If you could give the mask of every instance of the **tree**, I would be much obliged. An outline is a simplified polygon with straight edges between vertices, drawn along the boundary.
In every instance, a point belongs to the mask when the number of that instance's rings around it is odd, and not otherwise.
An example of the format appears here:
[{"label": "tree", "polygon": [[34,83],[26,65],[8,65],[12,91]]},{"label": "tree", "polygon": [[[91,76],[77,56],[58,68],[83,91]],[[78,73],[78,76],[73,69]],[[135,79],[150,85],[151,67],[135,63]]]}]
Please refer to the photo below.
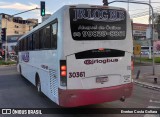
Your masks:
[{"label": "tree", "polygon": [[160,44],[157,44],[156,46],[156,50],[159,51],[160,51]]}]

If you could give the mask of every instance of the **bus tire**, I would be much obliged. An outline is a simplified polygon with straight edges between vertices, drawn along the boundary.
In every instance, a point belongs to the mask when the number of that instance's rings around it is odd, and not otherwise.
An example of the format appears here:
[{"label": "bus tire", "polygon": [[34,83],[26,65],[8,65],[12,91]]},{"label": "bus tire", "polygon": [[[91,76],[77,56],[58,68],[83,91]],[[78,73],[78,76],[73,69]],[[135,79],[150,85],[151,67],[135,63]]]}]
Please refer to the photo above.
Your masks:
[{"label": "bus tire", "polygon": [[23,78],[21,67],[20,65],[19,68],[20,76]]},{"label": "bus tire", "polygon": [[37,73],[36,75],[36,87],[39,94],[41,94],[41,84],[40,79]]}]

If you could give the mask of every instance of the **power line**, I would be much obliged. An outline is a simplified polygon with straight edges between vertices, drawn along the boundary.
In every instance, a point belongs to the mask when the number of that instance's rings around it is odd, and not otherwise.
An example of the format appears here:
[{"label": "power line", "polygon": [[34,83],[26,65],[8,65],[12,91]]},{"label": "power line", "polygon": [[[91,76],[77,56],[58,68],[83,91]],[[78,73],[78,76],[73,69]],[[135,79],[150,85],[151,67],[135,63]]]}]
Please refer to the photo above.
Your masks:
[{"label": "power line", "polygon": [[[131,14],[131,18],[136,18],[149,15],[149,12],[147,11],[142,12],[133,14]],[[160,7],[152,8],[157,11],[155,12],[160,12]],[[132,1],[133,1],[137,2],[135,1],[140,2],[149,3],[146,1],[141,1],[133,0],[129,0]],[[160,2],[150,2],[153,3],[160,3]],[[123,0],[126,1],[130,1],[128,0]],[[118,1],[120,0],[116,0]],[[138,10],[140,10],[139,8]],[[142,10],[144,10],[143,8]],[[135,11],[135,10],[134,9],[134,11]]]},{"label": "power line", "polygon": [[[146,7],[145,9],[141,9],[129,10],[131,11],[142,10],[146,10]],[[155,11],[155,9],[159,9],[160,7],[160,6],[153,8]],[[148,10],[147,9],[147,11],[148,11]]]},{"label": "power line", "polygon": [[137,11],[142,10],[146,10],[146,7],[145,9],[141,9],[129,10],[130,11]]},{"label": "power line", "polygon": [[[143,11],[145,12],[136,13],[131,15],[132,18],[135,18],[144,16],[149,15],[148,11]],[[157,11],[155,12],[160,12],[160,7],[157,7],[153,9]]]}]

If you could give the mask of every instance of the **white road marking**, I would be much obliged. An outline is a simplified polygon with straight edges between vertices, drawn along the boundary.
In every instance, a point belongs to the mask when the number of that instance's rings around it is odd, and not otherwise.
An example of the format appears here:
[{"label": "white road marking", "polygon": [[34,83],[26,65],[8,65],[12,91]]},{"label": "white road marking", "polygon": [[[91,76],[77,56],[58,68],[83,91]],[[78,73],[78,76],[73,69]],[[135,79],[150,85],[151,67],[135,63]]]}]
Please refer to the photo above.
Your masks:
[{"label": "white road marking", "polygon": [[150,99],[149,103],[150,102],[157,103],[160,103],[160,101],[154,101]]}]

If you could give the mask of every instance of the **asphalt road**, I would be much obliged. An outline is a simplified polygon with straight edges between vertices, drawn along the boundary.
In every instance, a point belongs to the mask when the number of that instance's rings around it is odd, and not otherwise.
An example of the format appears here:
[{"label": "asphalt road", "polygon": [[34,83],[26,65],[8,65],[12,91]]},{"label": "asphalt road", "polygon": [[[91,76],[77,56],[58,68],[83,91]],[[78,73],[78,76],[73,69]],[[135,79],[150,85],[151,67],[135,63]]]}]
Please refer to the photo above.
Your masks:
[{"label": "asphalt road", "polygon": [[[43,95],[38,95],[38,94],[35,87],[29,82],[18,74],[15,66],[11,66],[9,67],[0,67],[0,108],[60,108],[57,105],[45,96]],[[79,109],[84,108],[88,109],[88,111],[91,111],[90,107],[91,108],[140,108],[147,108],[152,107],[154,108],[159,107],[160,109],[160,92],[145,88],[138,86],[135,85],[134,88],[132,97],[128,99],[124,102],[117,101],[113,102],[99,104],[86,106],[80,107],[78,107]],[[150,117],[149,115],[137,114],[122,114],[124,115],[116,114],[108,115],[104,114],[98,115],[84,115],[78,114],[76,116],[80,117],[82,116],[85,117],[91,117],[89,116],[98,117]],[[61,116],[76,117],[74,116],[76,115],[53,114],[55,115],[37,115],[37,116],[38,117],[57,117]],[[0,115],[0,117],[8,117],[9,115]],[[16,117],[19,115],[11,115],[9,116],[12,117]],[[153,117],[159,117],[155,115],[154,115]],[[30,116],[26,115],[26,117]],[[35,116],[36,116],[36,115],[32,115]]]},{"label": "asphalt road", "polygon": [[[145,73],[150,74],[154,73],[153,72],[153,68],[152,63],[151,65],[141,66],[135,66],[134,69],[134,74],[137,74],[137,71],[140,70],[141,72],[141,74],[147,74]],[[155,74],[160,74],[160,65],[155,65],[154,69],[155,67]]]}]

